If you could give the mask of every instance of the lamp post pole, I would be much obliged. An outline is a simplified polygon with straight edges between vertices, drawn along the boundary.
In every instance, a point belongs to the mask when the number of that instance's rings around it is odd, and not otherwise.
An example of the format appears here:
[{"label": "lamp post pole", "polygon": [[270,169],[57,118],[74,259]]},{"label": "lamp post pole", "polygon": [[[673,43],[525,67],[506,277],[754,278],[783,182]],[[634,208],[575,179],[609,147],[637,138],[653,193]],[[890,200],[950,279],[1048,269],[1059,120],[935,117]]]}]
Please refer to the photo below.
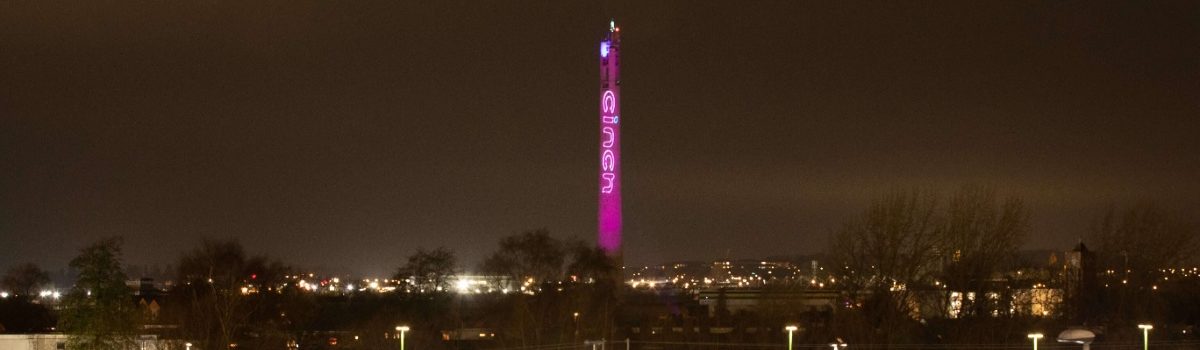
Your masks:
[{"label": "lamp post pole", "polygon": [[1033,350],[1037,350],[1038,346],[1037,347],[1038,341],[1038,340],[1044,337],[1043,334],[1039,333],[1034,333],[1032,334],[1028,334],[1027,337],[1031,339],[1032,339],[1033,345]]},{"label": "lamp post pole", "polygon": [[797,329],[798,331],[798,327],[794,325],[790,325],[785,327],[785,328],[788,333],[788,350],[793,350],[793,334]]},{"label": "lamp post pole", "polygon": [[572,314],[574,326],[573,341],[578,341],[579,334],[580,330],[579,318],[580,314],[579,312],[575,312]]},{"label": "lamp post pole", "polygon": [[1148,333],[1152,328],[1153,330],[1153,326],[1149,324],[1139,324],[1137,328],[1142,329],[1143,333],[1143,342],[1144,350],[1148,350]]},{"label": "lamp post pole", "polygon": [[397,325],[396,330],[400,332],[400,337],[399,335],[400,343],[400,350],[405,350],[405,338],[406,332],[410,330],[411,329],[407,326],[398,326]]}]

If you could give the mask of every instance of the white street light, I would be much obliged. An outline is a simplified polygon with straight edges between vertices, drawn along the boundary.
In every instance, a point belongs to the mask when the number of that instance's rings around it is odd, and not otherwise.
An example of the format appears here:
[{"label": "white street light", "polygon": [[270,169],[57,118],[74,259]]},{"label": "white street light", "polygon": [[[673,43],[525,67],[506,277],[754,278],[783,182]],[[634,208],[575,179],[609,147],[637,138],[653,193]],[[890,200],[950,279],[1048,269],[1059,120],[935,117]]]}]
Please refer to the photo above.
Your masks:
[{"label": "white street light", "polygon": [[1152,328],[1153,330],[1153,326],[1149,324],[1139,324],[1137,328],[1142,329],[1143,333],[1143,336],[1144,350],[1148,350],[1148,333]]},{"label": "white street light", "polygon": [[580,330],[579,318],[580,314],[579,312],[573,312],[572,316],[573,318],[574,327],[575,327],[573,335],[573,340],[577,342],[578,338]]},{"label": "white street light", "polygon": [[1037,346],[1038,340],[1044,337],[1045,336],[1041,333],[1031,333],[1033,334],[1028,334],[1027,337],[1033,341],[1033,350],[1037,350]]},{"label": "white street light", "polygon": [[406,326],[396,326],[395,330],[400,332],[400,350],[405,350],[405,336],[406,332],[410,330],[410,327]]},{"label": "white street light", "polygon": [[842,339],[840,338],[836,338],[837,343],[831,343],[829,344],[833,350],[845,349],[849,345],[845,343],[844,343]]},{"label": "white street light", "polygon": [[798,327],[794,325],[789,325],[785,327],[785,329],[788,333],[788,350],[792,350],[793,348],[793,333],[798,330]]}]

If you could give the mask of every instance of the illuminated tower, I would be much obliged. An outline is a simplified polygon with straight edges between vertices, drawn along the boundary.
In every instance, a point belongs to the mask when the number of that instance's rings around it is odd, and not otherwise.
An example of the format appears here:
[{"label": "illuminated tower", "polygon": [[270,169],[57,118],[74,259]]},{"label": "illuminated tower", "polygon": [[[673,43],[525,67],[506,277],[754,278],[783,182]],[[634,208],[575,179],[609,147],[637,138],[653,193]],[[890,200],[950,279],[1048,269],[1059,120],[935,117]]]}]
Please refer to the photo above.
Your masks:
[{"label": "illuminated tower", "polygon": [[610,21],[610,31],[600,43],[600,67],[601,71],[600,88],[600,136],[599,159],[600,163],[598,221],[598,245],[611,256],[619,256],[621,251],[622,215],[620,156],[620,87],[619,64],[620,50],[619,29],[615,25],[615,21]]}]

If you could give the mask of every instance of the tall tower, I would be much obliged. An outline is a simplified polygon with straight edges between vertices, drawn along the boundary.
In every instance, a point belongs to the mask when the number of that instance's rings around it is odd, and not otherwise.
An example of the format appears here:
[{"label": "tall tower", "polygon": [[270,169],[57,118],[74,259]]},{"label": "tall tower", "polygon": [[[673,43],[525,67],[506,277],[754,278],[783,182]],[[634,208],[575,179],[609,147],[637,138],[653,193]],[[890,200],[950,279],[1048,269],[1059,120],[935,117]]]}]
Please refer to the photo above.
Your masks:
[{"label": "tall tower", "polygon": [[622,214],[620,157],[620,84],[619,65],[620,49],[619,30],[614,21],[610,21],[610,28],[606,36],[600,43],[600,136],[599,159],[600,163],[598,221],[598,245],[611,256],[619,257],[621,252]]}]

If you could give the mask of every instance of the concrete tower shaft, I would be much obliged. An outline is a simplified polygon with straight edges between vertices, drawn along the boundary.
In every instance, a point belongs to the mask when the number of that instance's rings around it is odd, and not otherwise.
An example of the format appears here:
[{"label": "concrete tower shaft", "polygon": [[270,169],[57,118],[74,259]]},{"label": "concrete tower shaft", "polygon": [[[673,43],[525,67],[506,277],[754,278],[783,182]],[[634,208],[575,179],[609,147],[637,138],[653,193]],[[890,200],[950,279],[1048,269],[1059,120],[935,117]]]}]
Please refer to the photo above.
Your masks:
[{"label": "concrete tower shaft", "polygon": [[606,36],[600,43],[600,137],[599,158],[600,164],[599,181],[598,232],[598,245],[611,256],[619,256],[621,251],[622,229],[623,225],[621,185],[620,148],[621,139],[620,126],[622,119],[620,109],[620,29],[612,21]]}]

